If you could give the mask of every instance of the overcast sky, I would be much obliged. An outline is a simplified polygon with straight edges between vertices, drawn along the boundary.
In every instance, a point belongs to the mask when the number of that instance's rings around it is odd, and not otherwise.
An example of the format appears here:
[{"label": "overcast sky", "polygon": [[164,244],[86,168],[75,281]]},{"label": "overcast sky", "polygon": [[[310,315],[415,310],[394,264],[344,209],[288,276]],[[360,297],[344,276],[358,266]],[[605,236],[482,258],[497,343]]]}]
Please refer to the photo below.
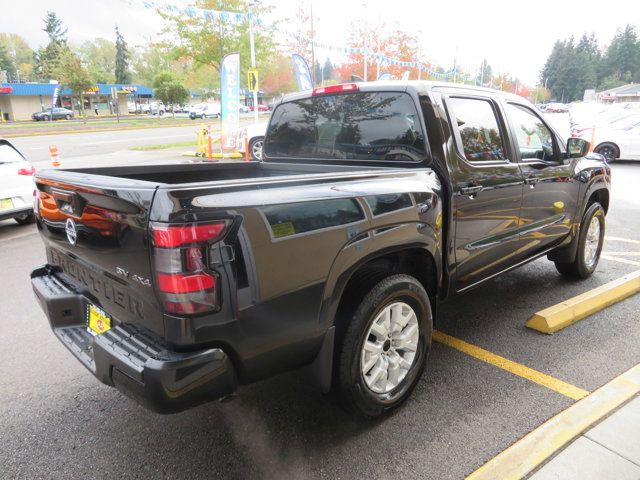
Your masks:
[{"label": "overcast sky", "polygon": [[[424,59],[439,63],[445,68],[451,68],[455,56],[463,67],[476,69],[484,57],[496,72],[509,72],[533,86],[537,81],[539,72],[557,39],[594,32],[602,45],[608,43],[618,28],[629,22],[640,32],[640,3],[636,0],[619,0],[595,1],[537,0],[533,2],[464,0],[426,1],[392,0],[370,0],[366,2],[343,0],[314,0],[313,5],[318,41],[339,46],[346,41],[349,26],[352,21],[366,21],[373,29],[381,20],[393,28],[396,24],[407,32],[419,33]],[[33,48],[46,43],[46,34],[41,30],[45,13],[49,9],[54,9],[69,29],[68,37],[72,42],[81,43],[86,40],[103,37],[114,40],[113,27],[117,23],[130,46],[144,44],[155,37],[164,24],[152,10],[144,8],[140,0],[23,0],[15,2],[0,15],[0,31],[17,33],[25,37]],[[291,17],[298,0],[267,0],[262,3],[273,3],[276,7],[275,14],[280,17]],[[156,0],[165,3],[187,6],[191,4],[188,0]],[[317,50],[315,55],[322,60],[328,55],[334,58],[334,54]]]}]

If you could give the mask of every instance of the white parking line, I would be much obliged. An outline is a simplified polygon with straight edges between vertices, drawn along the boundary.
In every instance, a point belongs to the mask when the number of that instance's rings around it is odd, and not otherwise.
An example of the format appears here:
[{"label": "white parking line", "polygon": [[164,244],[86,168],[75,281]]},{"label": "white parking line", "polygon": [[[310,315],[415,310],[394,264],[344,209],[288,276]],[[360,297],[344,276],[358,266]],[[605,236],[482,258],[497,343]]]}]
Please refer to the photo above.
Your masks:
[{"label": "white parking line", "polygon": [[606,251],[602,253],[606,255],[625,256],[640,256],[640,252],[618,252]]},{"label": "white parking line", "polygon": [[627,239],[619,237],[606,236],[605,238],[605,242],[607,240],[621,242],[637,244],[640,244],[640,241],[631,239]]},{"label": "white parking line", "polygon": [[640,262],[618,257],[613,256],[609,256],[604,254],[600,256],[602,257],[601,258],[627,264],[636,266],[640,266]]}]

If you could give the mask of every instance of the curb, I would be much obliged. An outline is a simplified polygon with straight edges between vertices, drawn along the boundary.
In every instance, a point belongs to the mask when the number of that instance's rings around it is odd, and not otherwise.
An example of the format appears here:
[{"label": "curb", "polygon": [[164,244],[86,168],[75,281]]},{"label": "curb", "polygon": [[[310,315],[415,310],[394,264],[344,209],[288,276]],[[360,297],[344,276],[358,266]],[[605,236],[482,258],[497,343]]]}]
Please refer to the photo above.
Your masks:
[{"label": "curb", "polygon": [[565,301],[535,313],[525,324],[529,328],[547,334],[552,334],[609,306],[640,292],[640,270],[639,270]]},{"label": "curb", "polygon": [[159,125],[137,126],[114,128],[101,128],[81,130],[58,130],[43,132],[38,132],[18,134],[3,134],[0,128],[0,138],[15,138],[39,136],[53,135],[76,134],[85,133],[108,132],[133,130],[152,129],[182,127],[193,125],[193,123],[183,123],[185,124],[167,125]]},{"label": "curb", "polygon": [[557,415],[553,417],[512,445],[469,475],[466,480],[521,479],[534,471],[586,430],[640,393],[640,364],[638,364]]}]

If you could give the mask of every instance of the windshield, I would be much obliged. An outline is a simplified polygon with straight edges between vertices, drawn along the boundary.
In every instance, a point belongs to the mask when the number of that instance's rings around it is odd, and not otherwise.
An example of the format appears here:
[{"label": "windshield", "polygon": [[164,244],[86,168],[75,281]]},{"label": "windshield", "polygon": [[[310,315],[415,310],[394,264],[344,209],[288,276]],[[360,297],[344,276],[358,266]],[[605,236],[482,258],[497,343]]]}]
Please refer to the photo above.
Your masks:
[{"label": "windshield", "polygon": [[0,143],[0,164],[21,162],[23,159],[21,155],[12,147],[8,144],[4,143]]},{"label": "windshield", "polygon": [[277,107],[272,118],[264,147],[266,156],[270,158],[297,158],[420,161],[425,155],[424,137],[414,103],[408,94],[397,92],[359,92],[355,93],[320,96],[284,103]]}]

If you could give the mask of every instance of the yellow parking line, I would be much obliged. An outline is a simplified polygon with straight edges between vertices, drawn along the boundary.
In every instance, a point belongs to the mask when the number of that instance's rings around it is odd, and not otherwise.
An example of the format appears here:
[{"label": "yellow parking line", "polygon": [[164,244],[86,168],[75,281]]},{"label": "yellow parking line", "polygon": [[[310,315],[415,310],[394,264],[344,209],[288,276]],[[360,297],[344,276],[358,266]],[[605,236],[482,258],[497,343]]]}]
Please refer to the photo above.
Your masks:
[{"label": "yellow parking line", "polygon": [[448,335],[439,331],[434,331],[433,339],[438,342],[444,344],[480,360],[498,367],[511,373],[552,390],[574,400],[580,400],[589,394],[589,392],[570,384],[500,356],[464,341]]},{"label": "yellow parking line", "polygon": [[[556,332],[611,305],[640,292],[640,270],[638,270],[601,286],[535,313],[526,323],[527,327],[544,333],[551,334]],[[632,262],[626,259],[625,263]]]},{"label": "yellow parking line", "polygon": [[634,397],[640,392],[640,365],[637,365],[598,389],[582,400],[575,403],[565,410],[544,423],[469,475],[466,480],[507,480],[524,478],[544,463],[553,455],[597,422]]}]

